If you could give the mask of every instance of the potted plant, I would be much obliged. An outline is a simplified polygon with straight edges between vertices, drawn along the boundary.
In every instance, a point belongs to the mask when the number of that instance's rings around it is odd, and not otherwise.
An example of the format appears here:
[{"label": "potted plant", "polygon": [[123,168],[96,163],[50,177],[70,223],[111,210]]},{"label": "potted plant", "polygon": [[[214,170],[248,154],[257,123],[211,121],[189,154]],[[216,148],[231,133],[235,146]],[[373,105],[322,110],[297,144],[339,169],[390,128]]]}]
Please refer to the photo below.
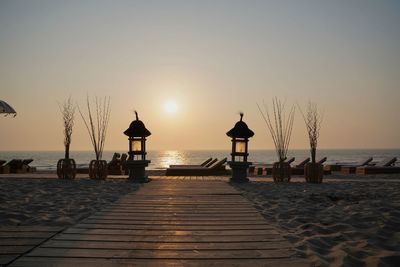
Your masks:
[{"label": "potted plant", "polygon": [[59,105],[60,111],[62,115],[64,128],[64,137],[65,155],[63,159],[59,159],[57,163],[57,174],[58,178],[63,179],[74,179],[76,176],[76,164],[74,159],[69,158],[69,154],[70,146],[72,140],[71,136],[73,130],[75,110],[76,106],[72,103],[71,96],[61,105]]},{"label": "potted plant", "polygon": [[287,153],[291,137],[294,119],[295,108],[293,105],[290,109],[288,114],[286,114],[286,108],[285,103],[281,101],[276,97],[272,99],[273,115],[271,116],[264,102],[264,112],[260,107],[257,103],[257,105],[262,116],[272,137],[275,147],[278,158],[278,161],[273,164],[272,173],[273,178],[275,182],[289,182],[291,177],[290,163],[284,161],[287,157]]},{"label": "potted plant", "polygon": [[322,114],[318,109],[316,103],[309,102],[305,113],[299,108],[302,114],[306,127],[309,139],[311,158],[311,162],[307,163],[304,168],[304,172],[306,181],[310,183],[322,183],[323,177],[323,164],[316,162],[316,157],[317,147],[320,129],[322,121]]},{"label": "potted plant", "polygon": [[102,157],[106,136],[110,115],[110,97],[104,97],[104,99],[100,99],[96,96],[94,100],[95,108],[95,118],[92,114],[91,103],[90,105],[89,97],[87,97],[87,114],[86,119],[78,106],[79,112],[83,120],[86,127],[92,144],[95,152],[96,159],[91,161],[89,165],[89,176],[91,179],[102,180],[106,179],[108,172],[107,163]]}]

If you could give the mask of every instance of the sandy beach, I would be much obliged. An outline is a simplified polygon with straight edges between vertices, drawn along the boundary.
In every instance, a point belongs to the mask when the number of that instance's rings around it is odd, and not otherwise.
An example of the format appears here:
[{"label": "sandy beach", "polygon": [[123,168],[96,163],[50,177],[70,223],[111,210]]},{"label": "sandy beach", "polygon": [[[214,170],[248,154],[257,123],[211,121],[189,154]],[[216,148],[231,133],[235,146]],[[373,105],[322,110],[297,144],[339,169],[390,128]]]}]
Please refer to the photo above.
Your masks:
[{"label": "sandy beach", "polygon": [[[249,183],[234,185],[244,196],[249,199],[268,221],[276,227],[295,247],[300,256],[310,259],[315,266],[396,266],[400,260],[400,177],[396,175],[371,175],[363,177],[339,175],[331,175],[326,178],[323,184],[305,184],[303,177],[295,177],[290,184],[274,184],[271,178],[258,178]],[[52,179],[49,173],[46,179],[13,178],[0,178],[0,226],[13,225],[36,225],[69,226],[73,225],[128,193],[140,189],[137,184],[128,183],[125,179],[109,179],[105,181],[95,181],[88,179],[79,179],[72,181]]]},{"label": "sandy beach", "polygon": [[[379,175],[365,177],[363,181],[351,181],[344,178],[360,178],[353,176],[346,177],[341,175],[326,179],[323,184],[307,184],[303,182],[292,182],[288,184],[275,184],[271,182],[258,182],[236,185],[243,195],[253,202],[265,218],[281,229],[283,235],[293,243],[300,254],[308,258],[317,266],[399,266],[400,260],[400,177],[395,175]],[[397,178],[397,182],[388,180]]]},{"label": "sandy beach", "polygon": [[2,178],[0,181],[0,225],[66,225],[64,226],[72,225],[109,204],[118,200],[121,196],[138,189],[138,185],[120,179],[116,180],[96,181],[88,179],[79,179],[71,181],[47,178],[46,179],[12,178]]}]

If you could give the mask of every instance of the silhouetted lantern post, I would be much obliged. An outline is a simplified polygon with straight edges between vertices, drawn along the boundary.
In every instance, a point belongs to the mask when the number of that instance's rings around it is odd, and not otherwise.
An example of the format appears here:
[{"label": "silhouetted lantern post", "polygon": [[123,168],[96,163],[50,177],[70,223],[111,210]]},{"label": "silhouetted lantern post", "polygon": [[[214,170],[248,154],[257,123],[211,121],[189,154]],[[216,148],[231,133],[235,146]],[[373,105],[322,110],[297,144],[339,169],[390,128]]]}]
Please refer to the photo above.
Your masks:
[{"label": "silhouetted lantern post", "polygon": [[123,133],[128,136],[129,144],[129,156],[126,162],[126,166],[129,171],[129,180],[142,183],[145,182],[149,182],[150,180],[145,174],[145,168],[152,161],[146,160],[146,138],[152,134],[146,128],[143,122],[139,120],[137,112],[135,111],[136,116],[136,120],[132,121],[128,129]]},{"label": "silhouetted lantern post", "polygon": [[232,170],[232,174],[231,181],[236,182],[246,182],[250,179],[247,178],[247,169],[252,163],[247,161],[248,153],[248,142],[250,137],[254,136],[254,132],[248,128],[247,124],[243,120],[243,113],[240,113],[240,119],[231,130],[227,132],[227,135],[232,138],[232,144],[231,161],[227,162]]}]

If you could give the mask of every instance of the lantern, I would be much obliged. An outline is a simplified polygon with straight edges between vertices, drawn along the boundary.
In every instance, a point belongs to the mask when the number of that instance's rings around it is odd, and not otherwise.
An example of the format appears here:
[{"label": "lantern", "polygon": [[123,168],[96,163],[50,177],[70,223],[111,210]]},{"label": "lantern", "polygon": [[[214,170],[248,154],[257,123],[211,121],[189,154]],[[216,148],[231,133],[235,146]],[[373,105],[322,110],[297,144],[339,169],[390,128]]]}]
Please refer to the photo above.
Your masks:
[{"label": "lantern", "polygon": [[228,132],[227,133],[228,136],[232,138],[232,150],[231,154],[232,158],[232,162],[240,161],[245,162],[247,162],[248,152],[248,139],[253,136],[254,136],[254,132],[248,128],[247,124],[243,121],[243,113],[240,113],[240,121],[236,123],[234,128],[233,128]]},{"label": "lantern", "polygon": [[143,122],[139,120],[137,112],[135,111],[136,116],[136,120],[132,121],[132,122],[129,127],[124,133],[124,134],[128,136],[129,144],[129,152],[128,152],[130,161],[131,160],[145,160],[147,152],[146,151],[146,137],[151,135],[151,134],[146,128]]},{"label": "lantern", "polygon": [[231,161],[227,163],[229,164],[232,170],[232,176],[231,180],[238,182],[248,181],[247,177],[247,168],[252,164],[249,162],[247,162],[248,155],[248,142],[250,137],[254,136],[254,132],[248,128],[247,124],[243,120],[243,113],[240,113],[240,119],[231,130],[227,132],[227,135],[232,138],[232,144]]},{"label": "lantern", "polygon": [[151,162],[146,159],[146,138],[152,134],[146,128],[143,122],[139,120],[137,112],[135,110],[136,120],[132,121],[128,129],[123,133],[128,136],[129,144],[129,157],[127,161],[126,160],[126,165],[129,170],[129,179],[140,182],[145,182],[150,180],[145,176],[145,167]]}]

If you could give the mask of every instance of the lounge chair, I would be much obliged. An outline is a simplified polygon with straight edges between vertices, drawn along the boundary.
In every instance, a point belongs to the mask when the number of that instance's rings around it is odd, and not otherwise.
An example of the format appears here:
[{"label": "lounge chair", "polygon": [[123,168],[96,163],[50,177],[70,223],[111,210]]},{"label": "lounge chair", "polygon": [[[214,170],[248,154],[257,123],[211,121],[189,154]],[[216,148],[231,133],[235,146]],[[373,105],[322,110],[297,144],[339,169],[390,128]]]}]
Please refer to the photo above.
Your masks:
[{"label": "lounge chair", "polygon": [[24,173],[32,171],[36,170],[35,169],[34,167],[30,167],[29,164],[34,160],[32,159],[23,159],[25,160],[17,159],[12,159],[3,166],[3,168],[9,168],[9,173]]},{"label": "lounge chair", "polygon": [[114,153],[112,158],[110,162],[108,164],[108,174],[113,175],[120,175],[124,174],[123,169],[122,171],[122,166],[121,162],[120,155],[119,153]]},{"label": "lounge chair", "polygon": [[340,172],[344,174],[351,174],[355,173],[357,167],[366,166],[367,166],[372,162],[373,158],[371,157],[364,159],[359,162],[358,164],[354,165],[342,165],[340,168]]},{"label": "lounge chair", "polygon": [[9,168],[9,173],[17,173],[17,170],[20,170],[22,167],[22,160],[20,159],[13,159],[11,160],[4,165],[4,166]]},{"label": "lounge chair", "polygon": [[128,159],[128,155],[125,153],[124,152],[121,156],[120,160],[122,168],[124,174],[127,175],[129,174],[129,171],[127,167],[126,169],[126,162]]},{"label": "lounge chair", "polygon": [[[272,174],[272,164],[264,164],[262,165],[254,166],[254,170],[253,171],[253,166],[250,166],[249,169],[250,170],[254,173],[256,170],[257,175],[268,175]],[[289,163],[290,164],[294,162],[295,161],[295,157],[290,158],[292,159],[286,160],[285,158],[285,162]],[[250,171],[249,172],[250,174]]]},{"label": "lounge chair", "polygon": [[[359,166],[363,166],[368,165],[371,163],[372,159],[372,157],[368,157],[368,158],[361,159],[358,163],[352,164],[344,163],[338,162],[340,163],[329,164],[324,166],[324,170],[327,170],[337,172],[341,171],[342,167]],[[354,174],[354,171],[353,172]]]},{"label": "lounge chair", "polygon": [[33,159],[23,159],[22,162],[23,168],[22,166],[24,172],[26,170],[28,172],[34,172],[36,171],[36,167],[32,167],[28,165],[32,162],[33,162]]},{"label": "lounge chair", "polygon": [[2,174],[6,173],[6,174],[10,172],[9,166],[5,166],[4,163],[8,162],[4,160],[0,160],[0,174]]},{"label": "lounge chair", "polygon": [[290,164],[294,162],[295,161],[295,157],[292,157],[292,158],[286,161],[286,162]]},{"label": "lounge chair", "polygon": [[217,160],[216,158],[214,162],[213,159],[214,158],[208,158],[208,159],[201,163],[202,164],[186,165],[170,165],[170,167],[176,167],[187,166],[191,166],[196,167],[194,166],[199,166],[199,167],[208,165],[212,160],[213,162],[211,164],[217,161]]},{"label": "lounge chair", "polygon": [[293,167],[298,168],[304,168],[305,165],[309,162],[310,162],[310,158],[308,156],[307,158],[300,162],[296,165]]},{"label": "lounge chair", "polygon": [[[291,168],[291,174],[294,175],[304,175],[304,169],[306,164],[310,162],[310,158],[307,158],[295,166],[296,167]],[[327,157],[324,157],[315,163],[323,164],[327,159]],[[331,171],[329,170],[325,170],[324,168],[324,174],[331,174]]]},{"label": "lounge chair", "polygon": [[377,174],[398,173],[400,173],[400,167],[398,166],[394,166],[395,162],[397,161],[397,157],[393,157],[389,158],[386,158],[373,166],[365,166],[357,167],[356,170],[356,175]]},{"label": "lounge chair", "polygon": [[320,159],[317,163],[323,164],[325,161],[326,163],[327,157],[324,157]]},{"label": "lounge chair", "polygon": [[308,157],[306,158],[302,161],[297,164],[293,167],[291,169],[291,174],[294,175],[303,175],[304,173],[304,168],[306,164],[310,162],[310,158]]},{"label": "lounge chair", "polygon": [[210,167],[218,161],[218,159],[216,158],[214,159],[213,159],[209,162],[204,165],[203,167]]},{"label": "lounge chair", "polygon": [[[267,167],[266,166],[265,171],[266,175],[272,175],[272,170],[273,166],[272,165]],[[290,158],[292,159],[286,160],[285,161],[285,162],[290,164],[294,162],[295,161],[295,157]]]},{"label": "lounge chair", "polygon": [[203,176],[224,175],[229,174],[225,167],[225,164],[227,160],[227,158],[225,158],[208,167],[202,166],[189,166],[191,165],[173,167],[167,168],[166,173],[167,176]]}]

